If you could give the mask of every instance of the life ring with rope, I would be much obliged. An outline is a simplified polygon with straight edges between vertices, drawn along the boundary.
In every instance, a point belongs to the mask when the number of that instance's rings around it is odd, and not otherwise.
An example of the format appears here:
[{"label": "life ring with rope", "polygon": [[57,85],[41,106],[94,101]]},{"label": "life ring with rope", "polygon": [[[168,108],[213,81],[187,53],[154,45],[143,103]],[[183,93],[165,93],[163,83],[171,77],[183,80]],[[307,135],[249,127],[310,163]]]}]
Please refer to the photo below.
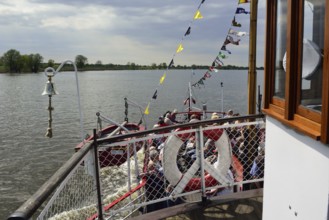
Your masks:
[{"label": "life ring with rope", "polygon": [[[176,187],[172,190],[172,195],[176,195],[184,191],[190,191],[197,190],[201,188],[202,181],[200,177],[194,177],[195,173],[199,170],[199,162],[200,158],[198,156],[197,158],[187,172],[183,174],[178,168],[176,159],[180,148],[188,138],[192,136],[194,132],[183,133],[179,132],[187,129],[177,129],[178,134],[173,134],[167,138],[163,151],[163,165],[164,175],[171,185]],[[216,129],[208,129],[203,131],[203,135],[208,138],[214,140],[216,148],[217,158],[216,162],[213,164],[205,160],[204,162],[205,178],[205,187],[211,187],[216,185],[219,183],[229,183],[233,182],[227,178],[227,174],[232,162],[232,154],[231,145],[227,134],[225,130],[220,128]]]}]

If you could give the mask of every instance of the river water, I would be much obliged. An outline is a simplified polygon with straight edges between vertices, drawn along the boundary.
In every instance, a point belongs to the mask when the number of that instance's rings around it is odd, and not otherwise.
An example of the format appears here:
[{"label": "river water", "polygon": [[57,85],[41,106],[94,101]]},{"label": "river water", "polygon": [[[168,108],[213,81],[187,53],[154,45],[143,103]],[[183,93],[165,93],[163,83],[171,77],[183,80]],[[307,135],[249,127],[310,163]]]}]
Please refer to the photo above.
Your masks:
[{"label": "river water", "polygon": [[[76,89],[75,74],[71,72],[61,72],[54,77],[54,81],[59,94],[53,97],[53,138],[49,139],[44,136],[48,126],[48,113],[46,109],[48,105],[48,96],[41,96],[47,79],[43,73],[33,74],[0,74],[0,219],[5,219],[37,190],[74,152],[74,146],[81,140],[80,133],[78,98]],[[86,133],[92,133],[92,129],[96,128],[96,112],[100,111],[105,115],[119,122],[124,119],[124,96],[145,108],[150,101],[149,115],[146,119],[149,128],[153,126],[159,116],[168,110],[176,109],[180,111],[184,109],[183,100],[188,96],[188,82],[199,82],[206,70],[171,70],[167,72],[164,83],[159,86],[159,80],[163,74],[164,70],[153,70],[151,71],[94,71],[78,73],[80,88],[80,97],[82,109],[84,126]],[[247,113],[247,70],[221,70],[205,80],[203,85],[193,87],[196,101],[207,104],[208,110],[222,111],[222,103],[220,99],[223,93],[224,112],[230,109],[243,115]],[[129,121],[138,121],[141,115],[139,109],[129,104]],[[263,71],[258,71],[257,84],[263,84]],[[156,89],[158,96],[157,100],[151,99]],[[219,85],[223,81],[223,88]]]}]

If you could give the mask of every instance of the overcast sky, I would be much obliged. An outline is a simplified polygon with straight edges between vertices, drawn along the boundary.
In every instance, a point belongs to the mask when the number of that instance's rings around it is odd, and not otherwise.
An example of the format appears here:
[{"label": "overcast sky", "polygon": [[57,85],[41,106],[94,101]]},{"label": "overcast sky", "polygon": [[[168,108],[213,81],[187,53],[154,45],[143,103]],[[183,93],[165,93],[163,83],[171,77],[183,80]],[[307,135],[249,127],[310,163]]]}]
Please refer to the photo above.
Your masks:
[{"label": "overcast sky", "polygon": [[[207,0],[202,4],[200,9],[203,19],[193,20],[194,15],[201,0],[106,0],[0,0],[0,21],[1,37],[0,52],[1,56],[10,49],[16,49],[22,54],[40,53],[46,61],[53,58],[57,63],[66,60],[74,60],[75,56],[79,54],[86,56],[91,64],[99,60],[103,63],[125,64],[129,62],[148,65],[154,63],[158,64],[164,62],[168,64],[175,54],[178,44],[183,42],[184,50],[174,57],[175,65],[190,65],[195,64],[210,65],[218,53],[227,35],[237,7],[242,7],[249,11],[249,4],[237,4],[237,0]],[[248,65],[248,55],[249,37],[241,37],[240,46],[230,44],[226,46],[232,53],[224,64],[241,65]],[[263,66],[264,49],[265,7],[265,1],[259,1],[258,18],[258,33],[257,41],[258,45],[257,66]],[[234,30],[249,32],[249,15],[239,13],[236,17],[236,21],[242,24],[242,28],[234,28]],[[184,38],[184,34],[191,24],[191,34]]]}]

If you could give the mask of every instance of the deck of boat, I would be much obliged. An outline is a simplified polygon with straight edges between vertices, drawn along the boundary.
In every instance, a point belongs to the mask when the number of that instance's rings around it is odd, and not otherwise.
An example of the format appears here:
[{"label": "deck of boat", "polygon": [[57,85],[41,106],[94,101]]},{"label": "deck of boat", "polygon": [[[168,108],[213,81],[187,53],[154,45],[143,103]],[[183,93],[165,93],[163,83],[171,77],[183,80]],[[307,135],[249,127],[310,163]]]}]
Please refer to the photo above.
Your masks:
[{"label": "deck of boat", "polygon": [[140,216],[133,218],[133,220],[156,219],[160,219],[173,220],[177,219],[196,220],[224,219],[239,220],[253,220],[262,219],[263,189],[258,189],[254,190],[250,190],[223,196],[215,197],[205,206],[199,203],[186,203],[172,207],[153,212]]}]

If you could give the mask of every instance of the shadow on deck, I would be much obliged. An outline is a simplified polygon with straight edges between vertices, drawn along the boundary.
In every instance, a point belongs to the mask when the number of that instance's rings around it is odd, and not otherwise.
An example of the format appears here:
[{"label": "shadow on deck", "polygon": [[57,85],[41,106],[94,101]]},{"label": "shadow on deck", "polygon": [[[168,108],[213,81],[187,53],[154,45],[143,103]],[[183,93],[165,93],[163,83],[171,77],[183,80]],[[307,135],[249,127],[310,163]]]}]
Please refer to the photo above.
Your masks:
[{"label": "shadow on deck", "polygon": [[263,189],[259,189],[255,190],[250,190],[223,196],[219,197],[215,197],[205,206],[199,203],[186,203],[147,214],[133,218],[133,220],[157,219],[174,220],[178,219],[195,220],[211,220],[220,219],[243,220],[253,220],[262,219],[263,191]]}]

